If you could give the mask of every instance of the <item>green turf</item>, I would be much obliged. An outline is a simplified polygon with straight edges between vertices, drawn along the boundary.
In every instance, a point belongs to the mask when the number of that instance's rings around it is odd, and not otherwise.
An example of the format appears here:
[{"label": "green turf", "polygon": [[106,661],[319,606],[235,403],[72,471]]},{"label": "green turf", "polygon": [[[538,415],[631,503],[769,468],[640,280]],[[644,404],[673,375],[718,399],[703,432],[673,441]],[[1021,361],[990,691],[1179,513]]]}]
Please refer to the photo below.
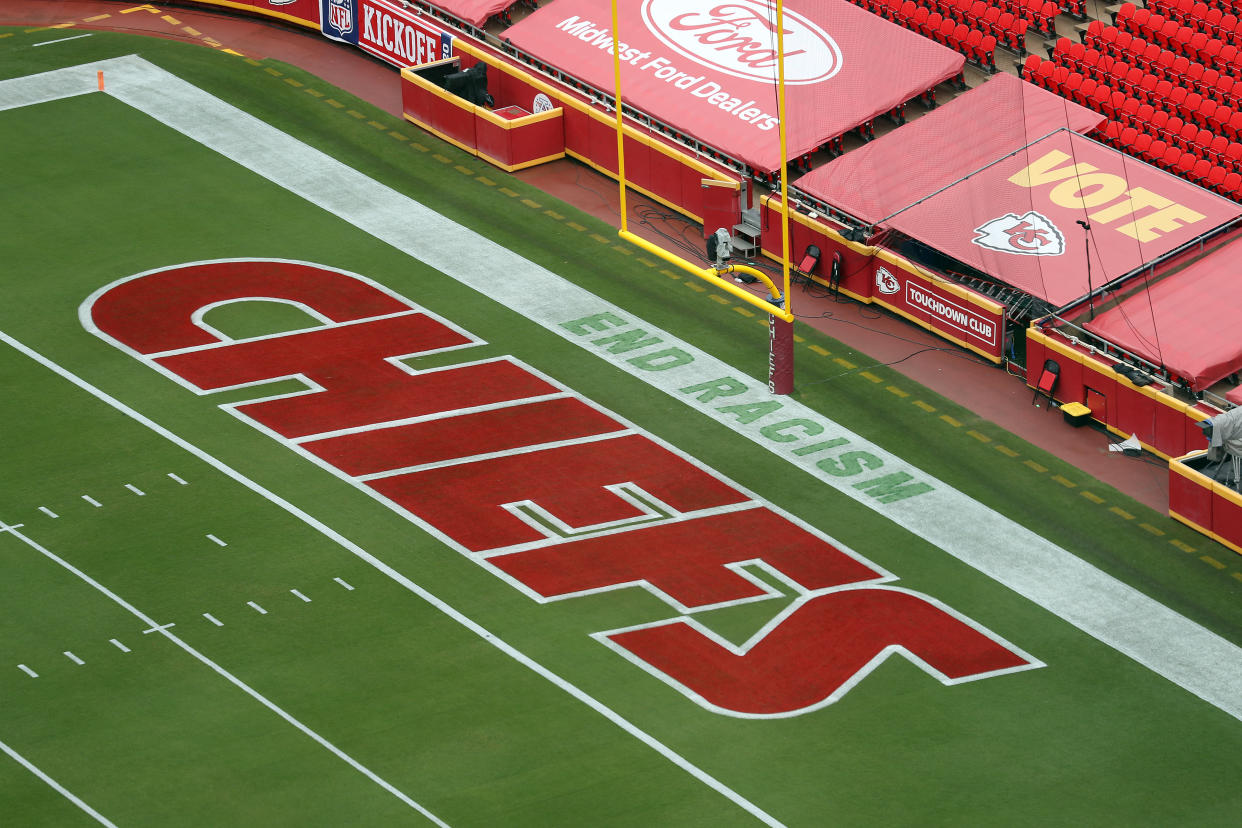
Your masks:
[{"label": "green turf", "polygon": [[[4,155],[1,330],[313,516],[789,824],[1233,824],[1239,804],[1231,766],[1242,745],[1238,723],[862,506],[526,320],[110,99],[92,95],[0,113],[0,150]],[[669,607],[634,589],[539,605],[386,508],[216,407],[254,391],[197,397],[81,329],[77,305],[115,279],[174,263],[231,257],[298,258],[368,275],[490,342],[487,346],[419,361],[423,367],[510,353],[664,439],[899,575],[899,585],[935,596],[1045,661],[1048,668],[946,688],[900,658],[889,660],[835,706],[790,720],[748,721],[707,713],[594,641],[590,633],[670,617]],[[453,825],[751,825],[752,818],[642,744],[273,503],[23,355],[0,349],[1,516],[159,622],[176,622],[172,632]],[[101,594],[9,535],[0,534],[4,616],[0,624],[0,738],[118,824],[418,824],[401,803]],[[766,371],[765,328],[648,267],[595,220],[353,99],[357,120],[235,57],[168,43],[104,34],[48,51],[13,49],[31,38],[20,32],[0,43],[2,77],[135,51],[756,377]],[[801,350],[798,399],[1232,640],[1242,640],[1239,582],[1198,559],[1223,550],[882,366],[879,385],[854,374],[812,385],[841,368]],[[22,824],[68,824],[82,815],[17,764],[0,760],[0,786]],[[207,321],[238,337],[303,326],[295,311],[230,307],[211,311]],[[788,603],[779,599],[705,614],[703,623],[740,642]],[[800,326],[808,342],[863,365],[866,357]],[[893,406],[889,383],[934,407]],[[366,123],[379,120],[411,139],[400,142]],[[37,681],[12,666],[39,665]],[[287,66],[280,73],[327,87]]]}]

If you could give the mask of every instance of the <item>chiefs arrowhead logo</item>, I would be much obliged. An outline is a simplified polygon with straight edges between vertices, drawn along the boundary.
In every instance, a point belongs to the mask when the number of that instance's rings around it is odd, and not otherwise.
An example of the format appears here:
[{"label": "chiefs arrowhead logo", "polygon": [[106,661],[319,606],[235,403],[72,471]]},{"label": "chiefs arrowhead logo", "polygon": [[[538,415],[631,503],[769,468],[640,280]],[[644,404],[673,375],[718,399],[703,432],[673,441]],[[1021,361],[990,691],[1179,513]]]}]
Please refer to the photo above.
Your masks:
[{"label": "chiefs arrowhead logo", "polygon": [[1035,211],[1030,211],[1021,216],[1011,213],[992,220],[975,229],[976,237],[971,240],[976,245],[1001,252],[1025,255],[1046,256],[1061,255],[1065,249],[1064,237],[1057,227],[1046,217]]},{"label": "chiefs arrowhead logo", "polygon": [[900,288],[900,284],[895,276],[884,267],[879,267],[875,272],[875,281],[877,289],[883,294],[894,294],[898,292]]}]

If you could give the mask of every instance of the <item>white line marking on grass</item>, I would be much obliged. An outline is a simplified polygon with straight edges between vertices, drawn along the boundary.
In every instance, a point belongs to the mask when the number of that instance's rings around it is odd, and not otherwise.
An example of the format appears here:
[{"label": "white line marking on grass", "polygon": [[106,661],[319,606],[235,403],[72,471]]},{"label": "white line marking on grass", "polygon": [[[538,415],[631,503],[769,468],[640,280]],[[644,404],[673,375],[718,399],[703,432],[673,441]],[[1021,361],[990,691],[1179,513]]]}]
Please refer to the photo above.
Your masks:
[{"label": "white line marking on grass", "polygon": [[177,475],[173,473],[168,473],[167,476],[176,482],[181,485],[189,485],[186,481]]},{"label": "white line marking on grass", "polygon": [[311,602],[311,599],[306,596],[297,589],[291,589],[290,592],[304,602]]},{"label": "white line marking on grass", "polygon": [[144,635],[154,632],[165,632],[166,630],[176,626],[175,622],[163,625],[153,625],[149,628],[142,631]]},{"label": "white line marking on grass", "polygon": [[38,507],[38,509],[45,514],[54,519],[59,517],[58,514],[47,508],[42,506]]},{"label": "white line marking on grass", "polygon": [[118,640],[114,638],[108,640],[116,647],[122,652],[127,653],[131,652],[131,649],[127,647]]},{"label": "white line marking on grass", "polygon": [[86,663],[73,653],[69,651],[64,651],[64,655],[76,664],[80,666],[84,665]]},{"label": "white line marking on grass", "polygon": [[125,487],[133,493],[138,496],[145,496],[144,492],[131,484],[126,483]]},{"label": "white line marking on grass", "polygon": [[102,504],[98,501],[90,496],[86,495],[82,495],[81,498],[82,499],[91,505],[97,508],[101,508]]},{"label": "white line marking on grass", "polygon": [[248,601],[247,604],[255,610],[261,614],[266,615],[267,611],[259,605],[253,601]]},{"label": "white line marking on grass", "polygon": [[172,625],[157,625],[152,618],[93,578],[30,538],[8,527],[19,540],[71,573],[148,625],[151,631],[157,630],[173,644],[245,693],[317,743],[360,772],[404,803],[438,825],[447,828],[447,824],[373,772],[264,696],[168,630]]},{"label": "white line marking on grass", "polygon": [[223,623],[209,613],[203,613],[202,616],[213,624],[218,627],[222,627]]},{"label": "white line marking on grass", "polygon": [[35,671],[24,664],[17,664],[18,668],[27,674],[28,676],[36,678],[39,676]]},{"label": "white line marking on grass", "polygon": [[[66,380],[178,446],[320,533],[419,597],[485,641],[594,711],[711,789],[768,825],[782,825],[774,817],[597,699],[528,656],[308,513],[273,493],[221,461],[0,330],[0,339]],[[302,730],[306,727],[168,632],[164,632],[170,639]],[[352,765],[439,824],[443,824],[427,811],[315,734],[313,737]],[[0,111],[3,107],[4,82],[0,82]],[[343,586],[354,589],[339,578],[333,579]],[[161,72],[161,78],[173,78]]]},{"label": "white line marking on grass", "polygon": [[46,41],[31,44],[32,47],[37,47],[56,44],[92,36],[91,32],[58,39],[54,40]]},{"label": "white line marking on grass", "polygon": [[210,540],[214,543],[221,547],[226,547],[228,544],[213,534],[207,534],[206,538]]},{"label": "white line marking on grass", "polygon": [[116,828],[115,824],[107,819],[42,771],[4,742],[0,740],[0,751],[2,751],[24,767],[102,825]]}]

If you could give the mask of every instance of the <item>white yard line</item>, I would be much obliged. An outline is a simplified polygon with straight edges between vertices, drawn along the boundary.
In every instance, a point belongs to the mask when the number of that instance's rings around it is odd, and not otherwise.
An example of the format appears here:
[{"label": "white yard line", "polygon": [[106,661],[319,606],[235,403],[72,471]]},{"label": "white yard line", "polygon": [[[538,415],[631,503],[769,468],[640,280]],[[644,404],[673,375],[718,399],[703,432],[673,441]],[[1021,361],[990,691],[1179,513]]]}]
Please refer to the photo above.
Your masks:
[{"label": "white yard line", "polygon": [[95,810],[8,745],[0,740],[0,750],[40,779],[100,824],[112,828],[116,828],[115,824]]},{"label": "white yard line", "polygon": [[[438,825],[447,825],[429,811],[280,707],[168,630],[172,625],[159,625],[148,615],[67,561],[18,531],[16,527],[6,525],[0,522],[0,532],[7,532],[51,561],[62,567],[148,625],[150,631],[157,631],[179,648],[241,690],[320,745],[357,770],[404,803]],[[66,656],[73,657],[71,653],[65,652]]]}]

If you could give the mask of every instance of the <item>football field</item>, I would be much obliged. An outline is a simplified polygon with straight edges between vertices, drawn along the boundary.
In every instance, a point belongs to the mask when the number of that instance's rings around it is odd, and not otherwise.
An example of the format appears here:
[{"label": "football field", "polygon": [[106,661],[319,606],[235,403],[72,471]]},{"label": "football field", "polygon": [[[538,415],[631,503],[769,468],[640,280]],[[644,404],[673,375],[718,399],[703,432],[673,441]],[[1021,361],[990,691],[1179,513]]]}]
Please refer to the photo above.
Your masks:
[{"label": "football field", "polygon": [[105,34],[39,47],[55,33],[0,29],[0,434],[0,825],[471,825],[1236,824],[1242,800],[1233,781],[1242,746],[1242,580],[1223,550],[892,371],[801,325],[798,392],[782,400],[766,395],[766,323],[739,303],[711,298],[617,240],[607,226],[293,69],[175,44]]}]

